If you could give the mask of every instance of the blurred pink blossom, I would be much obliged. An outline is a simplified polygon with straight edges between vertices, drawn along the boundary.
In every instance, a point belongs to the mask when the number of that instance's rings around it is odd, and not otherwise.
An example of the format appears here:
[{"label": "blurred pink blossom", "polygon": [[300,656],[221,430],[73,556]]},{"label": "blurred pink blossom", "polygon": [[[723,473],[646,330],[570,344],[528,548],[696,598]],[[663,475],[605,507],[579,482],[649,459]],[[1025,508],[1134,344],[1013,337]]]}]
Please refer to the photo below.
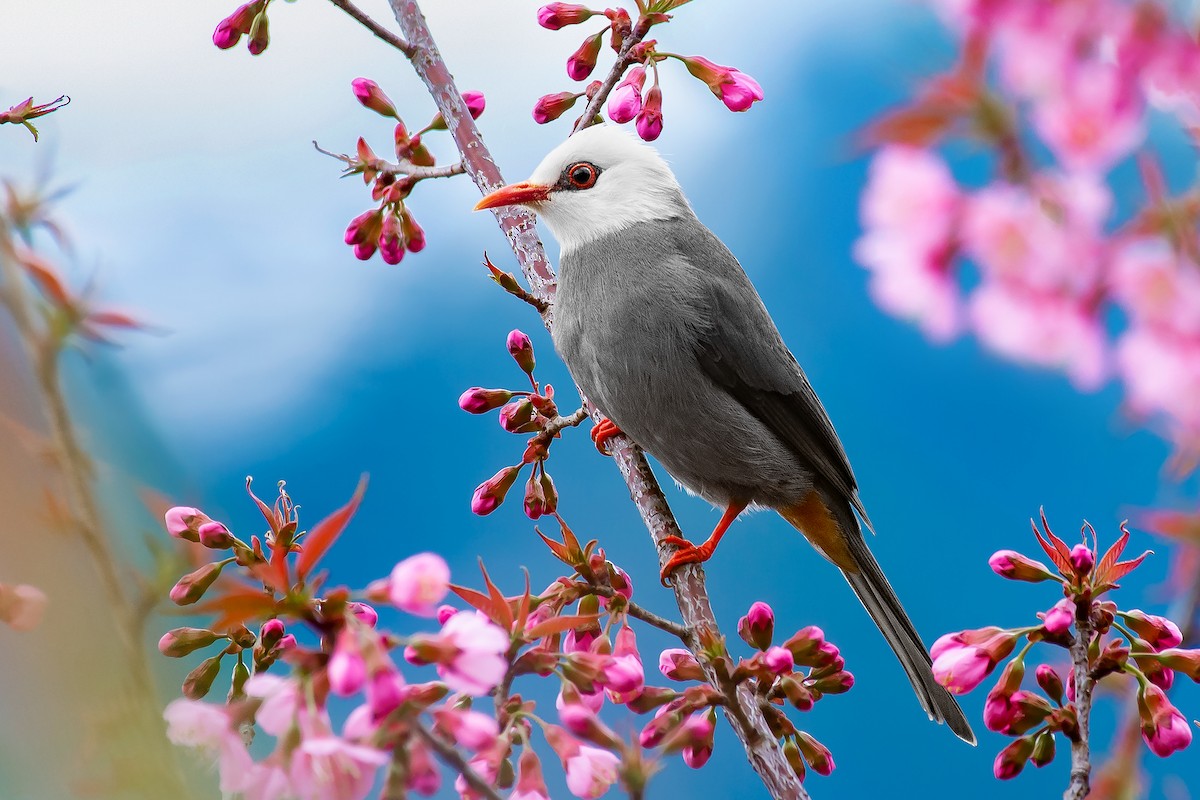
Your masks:
[{"label": "blurred pink blossom", "polygon": [[415,615],[425,617],[435,617],[438,606],[449,591],[450,570],[444,559],[435,553],[426,552],[411,556],[398,563],[392,571],[389,584],[389,596],[394,606]]},{"label": "blurred pink blossom", "polygon": [[483,696],[498,684],[507,670],[507,662],[504,655],[510,644],[510,635],[495,625],[482,613],[475,611],[461,611],[449,619],[443,627],[440,635],[443,640],[458,649],[451,662],[437,664],[438,674],[452,689],[476,696]]},{"label": "blurred pink blossom", "polygon": [[608,751],[586,745],[581,745],[577,754],[567,760],[566,767],[566,776],[568,788],[572,794],[585,800],[593,800],[605,794],[618,778],[618,768],[620,761],[616,755]]},{"label": "blurred pink blossom", "polygon": [[371,791],[377,770],[390,759],[389,755],[379,749],[351,743],[332,735],[304,738],[291,758],[290,771],[291,782],[298,800],[361,800]]},{"label": "blurred pink blossom", "polygon": [[1130,90],[1116,66],[1090,62],[1074,69],[1069,80],[1062,90],[1038,103],[1032,115],[1034,127],[1059,160],[1069,169],[1102,173],[1131,152],[1144,139],[1143,109],[1140,101]]}]

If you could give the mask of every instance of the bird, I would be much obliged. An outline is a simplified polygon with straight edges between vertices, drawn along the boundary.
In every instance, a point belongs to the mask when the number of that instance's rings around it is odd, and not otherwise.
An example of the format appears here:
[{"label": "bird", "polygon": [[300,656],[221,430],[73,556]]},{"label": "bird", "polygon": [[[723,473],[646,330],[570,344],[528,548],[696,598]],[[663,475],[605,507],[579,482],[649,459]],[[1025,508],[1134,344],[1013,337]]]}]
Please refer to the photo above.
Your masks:
[{"label": "bird", "polygon": [[592,433],[598,447],[620,432],[654,457],[682,487],[724,511],[710,538],[698,546],[680,537],[667,537],[677,549],[662,570],[663,581],[679,566],[708,560],[733,521],[747,508],[771,508],[802,533],[821,555],[838,567],[900,661],[925,712],[973,745],[976,737],[954,697],[935,679],[927,649],[865,541],[862,524],[874,533],[847,456],[826,411],[740,263],[716,235],[699,221],[668,164],[655,149],[619,127],[600,123],[580,130],[550,152],[527,180],[487,193],[475,210],[521,205],[544,220],[561,248],[551,339],[574,380],[604,416]]}]

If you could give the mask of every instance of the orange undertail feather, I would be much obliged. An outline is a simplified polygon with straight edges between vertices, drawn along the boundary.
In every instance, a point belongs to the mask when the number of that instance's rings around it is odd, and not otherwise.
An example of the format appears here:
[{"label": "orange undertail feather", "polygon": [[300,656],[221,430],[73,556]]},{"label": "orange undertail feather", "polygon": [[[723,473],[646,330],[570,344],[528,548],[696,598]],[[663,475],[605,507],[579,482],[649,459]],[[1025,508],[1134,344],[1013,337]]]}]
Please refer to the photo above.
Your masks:
[{"label": "orange undertail feather", "polygon": [[818,552],[845,572],[858,573],[860,568],[850,550],[847,535],[841,528],[828,507],[817,491],[811,489],[800,502],[778,510],[779,514],[802,533]]}]

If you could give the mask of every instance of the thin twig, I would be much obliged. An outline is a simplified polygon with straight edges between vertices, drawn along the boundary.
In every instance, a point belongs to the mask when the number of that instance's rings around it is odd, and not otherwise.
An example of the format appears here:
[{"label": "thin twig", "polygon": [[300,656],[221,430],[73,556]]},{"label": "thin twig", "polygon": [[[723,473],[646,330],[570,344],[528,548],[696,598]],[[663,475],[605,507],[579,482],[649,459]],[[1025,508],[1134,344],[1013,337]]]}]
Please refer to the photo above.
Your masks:
[{"label": "thin twig", "polygon": [[[688,628],[680,624],[662,617],[631,601],[626,600],[624,605],[626,613],[630,616],[647,623],[675,636],[685,643],[691,638],[691,633]],[[578,584],[586,592],[591,592],[606,598],[612,598],[618,595],[612,587],[590,584]]]},{"label": "thin twig", "polygon": [[443,178],[464,174],[466,170],[461,161],[454,164],[439,166],[420,166],[406,159],[402,159],[395,163],[379,158],[369,162],[361,162],[356,157],[336,153],[323,149],[314,139],[312,143],[315,149],[319,152],[347,164],[351,168],[364,164],[379,173],[397,176],[407,176],[416,181],[434,178]]},{"label": "thin twig", "polygon": [[1088,651],[1092,635],[1092,627],[1090,618],[1091,600],[1079,601],[1076,617],[1076,635],[1070,646],[1075,687],[1075,703],[1078,722],[1078,739],[1071,742],[1071,770],[1069,784],[1063,796],[1065,800],[1084,800],[1089,794],[1091,769],[1089,743],[1089,722],[1094,682],[1090,671]]},{"label": "thin twig", "polygon": [[623,42],[615,62],[599,88],[589,100],[582,115],[576,121],[572,134],[576,133],[594,123],[601,107],[633,61],[630,55],[631,50],[642,41],[652,26],[644,17],[640,16],[631,33]]},{"label": "thin twig", "polygon": [[[488,194],[503,185],[503,179],[476,126],[435,43],[416,0],[389,0],[405,38],[416,48],[411,63],[428,88],[462,156],[468,172],[481,191]],[[745,748],[748,759],[772,797],[781,800],[808,800],[809,796],[787,762],[778,741],[774,738],[748,686],[733,687],[704,659],[707,679],[737,701],[725,708],[727,718]],[[643,453],[624,436],[617,436],[610,440],[610,451],[630,490],[631,497],[659,550],[661,566],[674,550],[662,542],[666,537],[682,535]],[[537,233],[532,214],[509,205],[495,210],[497,221],[511,245],[534,295],[552,304],[557,283]],[[718,629],[708,598],[702,569],[697,565],[686,565],[675,573],[673,587],[693,652],[699,651],[701,630],[717,636]],[[541,316],[548,329],[553,326],[553,307]],[[600,417],[593,404],[584,402],[594,420]]]},{"label": "thin twig", "polygon": [[407,42],[375,21],[364,12],[348,0],[329,0],[333,5],[339,8],[364,26],[377,37],[403,53],[408,58],[413,58],[414,48]]},{"label": "thin twig", "polygon": [[438,737],[431,731],[419,723],[414,723],[413,728],[414,732],[434,751],[445,764],[458,772],[472,789],[490,800],[502,800],[497,791],[478,774],[455,748]]}]

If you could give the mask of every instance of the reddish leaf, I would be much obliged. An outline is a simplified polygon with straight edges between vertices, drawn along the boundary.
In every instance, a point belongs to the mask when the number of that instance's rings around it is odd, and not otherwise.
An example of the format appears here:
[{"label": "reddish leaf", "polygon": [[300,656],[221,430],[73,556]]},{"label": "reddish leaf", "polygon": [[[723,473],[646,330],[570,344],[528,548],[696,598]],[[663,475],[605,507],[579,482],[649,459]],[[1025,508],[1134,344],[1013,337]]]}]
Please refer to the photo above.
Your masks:
[{"label": "reddish leaf", "polygon": [[225,594],[196,606],[193,613],[201,615],[219,613],[211,628],[219,631],[226,630],[255,618],[273,615],[277,609],[277,603],[274,597],[251,587],[236,587],[227,590]]},{"label": "reddish leaf", "polygon": [[506,617],[511,618],[511,612],[506,601],[501,605],[497,605],[489,595],[469,588],[451,584],[450,589],[462,599],[474,608],[483,613],[492,621],[499,625],[504,625],[503,621]]},{"label": "reddish leaf", "polygon": [[514,631],[524,630],[528,619],[531,608],[531,593],[529,573],[527,569],[522,568],[525,579],[525,586],[523,594],[516,604],[516,617]]},{"label": "reddish leaf", "polygon": [[1050,529],[1044,511],[1044,507],[1040,511],[1041,523],[1046,535],[1054,545],[1054,546],[1064,559],[1069,559],[1070,555],[1070,549],[1065,542],[1056,536]]},{"label": "reddish leaf", "polygon": [[23,251],[18,254],[17,259],[44,296],[58,307],[66,309],[73,307],[73,299],[58,273],[50,263],[34,253]]},{"label": "reddish leaf", "polygon": [[1056,548],[1047,541],[1043,539],[1036,523],[1031,518],[1031,526],[1036,538],[1044,551],[1062,574],[1069,574],[1072,568],[1069,560],[1059,553]]},{"label": "reddish leaf", "polygon": [[900,144],[918,147],[926,147],[931,145],[948,130],[956,119],[945,108],[931,108],[918,106],[902,109],[889,113],[870,125],[864,134],[865,144],[869,146],[877,146],[883,144]]},{"label": "reddish leaf", "polygon": [[527,638],[535,639],[572,629],[580,628],[598,622],[599,614],[585,614],[583,615],[567,615],[552,618],[537,624],[527,632]]},{"label": "reddish leaf", "polygon": [[93,324],[119,328],[141,329],[143,326],[139,321],[128,315],[120,312],[112,311],[98,311],[87,314],[87,321]]},{"label": "reddish leaf", "polygon": [[1108,580],[1108,572],[1118,561],[1129,540],[1130,535],[1124,524],[1121,525],[1122,534],[1110,547],[1101,559],[1097,566],[1096,575],[1102,580]]},{"label": "reddish leaf", "polygon": [[302,550],[297,560],[297,572],[302,581],[333,544],[343,531],[357,510],[367,486],[367,478],[365,474],[360,480],[353,496],[347,504],[317,524],[307,536]]},{"label": "reddish leaf", "polygon": [[1110,572],[1106,577],[1107,581],[1113,583],[1128,574],[1134,569],[1138,567],[1147,556],[1153,553],[1153,550],[1148,550],[1136,558],[1127,561],[1119,562],[1113,566]]},{"label": "reddish leaf", "polygon": [[490,599],[494,606],[501,614],[500,618],[494,620],[507,631],[513,631],[514,619],[512,609],[508,601],[491,580],[481,558],[480,567],[489,595]]}]

